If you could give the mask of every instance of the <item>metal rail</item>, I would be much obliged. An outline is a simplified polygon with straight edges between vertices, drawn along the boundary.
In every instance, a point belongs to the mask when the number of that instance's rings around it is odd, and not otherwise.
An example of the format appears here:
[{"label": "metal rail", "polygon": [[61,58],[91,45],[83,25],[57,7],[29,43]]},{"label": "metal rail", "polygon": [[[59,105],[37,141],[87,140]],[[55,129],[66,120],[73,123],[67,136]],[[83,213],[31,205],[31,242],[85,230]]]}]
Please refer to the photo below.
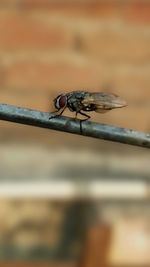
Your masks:
[{"label": "metal rail", "polygon": [[0,120],[10,121],[13,122],[28,125],[60,131],[91,137],[95,138],[100,139],[122,143],[141,147],[150,148],[150,133],[146,133],[135,131],[131,129],[121,128],[105,124],[99,124],[94,122],[88,121],[82,123],[82,134],[80,127],[80,120],[77,120],[70,118],[62,116],[53,118],[49,120],[49,118],[52,114],[47,112],[43,112],[35,110],[23,108],[5,104],[0,104]]}]

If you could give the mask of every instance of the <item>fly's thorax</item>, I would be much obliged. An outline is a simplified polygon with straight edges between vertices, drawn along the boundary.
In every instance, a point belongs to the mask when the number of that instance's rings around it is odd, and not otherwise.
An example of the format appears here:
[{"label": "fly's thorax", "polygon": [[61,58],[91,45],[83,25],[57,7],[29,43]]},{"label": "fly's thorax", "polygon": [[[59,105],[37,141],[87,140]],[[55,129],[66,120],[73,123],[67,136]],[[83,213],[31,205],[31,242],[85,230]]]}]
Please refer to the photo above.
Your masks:
[{"label": "fly's thorax", "polygon": [[83,97],[84,92],[80,91],[77,91],[73,92],[69,94],[68,95],[67,105],[70,111],[75,112],[73,111],[78,112],[82,109],[82,100],[84,96]]}]

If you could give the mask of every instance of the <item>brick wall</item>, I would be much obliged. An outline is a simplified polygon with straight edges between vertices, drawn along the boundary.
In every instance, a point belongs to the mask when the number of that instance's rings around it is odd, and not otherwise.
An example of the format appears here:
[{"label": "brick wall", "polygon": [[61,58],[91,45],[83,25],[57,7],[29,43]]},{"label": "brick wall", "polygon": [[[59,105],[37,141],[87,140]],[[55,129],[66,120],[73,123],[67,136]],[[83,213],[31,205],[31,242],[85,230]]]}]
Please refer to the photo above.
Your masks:
[{"label": "brick wall", "polygon": [[[150,2],[145,0],[130,1],[112,0],[103,1],[101,0],[60,0],[0,0],[0,96],[1,102],[38,109],[45,111],[52,110],[51,104],[54,96],[63,91],[86,88],[90,90],[106,90],[114,92],[125,98],[129,104],[128,108],[114,111],[102,116],[93,114],[93,119],[104,122],[145,131],[150,131],[150,20]],[[10,131],[11,124],[2,123],[3,134]]]}]

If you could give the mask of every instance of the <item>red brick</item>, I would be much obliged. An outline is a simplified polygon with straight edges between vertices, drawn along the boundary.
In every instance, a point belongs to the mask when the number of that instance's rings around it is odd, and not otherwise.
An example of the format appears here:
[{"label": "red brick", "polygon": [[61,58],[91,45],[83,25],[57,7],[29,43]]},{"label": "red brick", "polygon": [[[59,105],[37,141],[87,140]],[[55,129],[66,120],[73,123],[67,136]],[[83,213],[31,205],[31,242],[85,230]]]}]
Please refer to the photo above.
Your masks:
[{"label": "red brick", "polygon": [[106,86],[108,83],[108,90],[114,90],[116,94],[122,95],[129,102],[136,102],[141,103],[145,100],[148,104],[149,102],[150,96],[150,92],[149,88],[150,86],[149,65],[142,65],[139,67],[134,65],[119,64],[112,66],[105,69],[105,75]]},{"label": "red brick", "polygon": [[65,17],[65,14],[59,19],[56,14],[56,18],[52,23],[49,19],[53,12],[41,13],[43,14],[29,12],[1,12],[0,17],[0,48],[3,50],[31,49],[38,50],[42,49],[45,50],[52,49],[56,50],[77,49],[84,53],[93,57],[99,58],[99,60],[107,60],[110,62],[122,62],[120,61],[139,63],[148,61],[150,57],[150,39],[148,29],[144,28],[140,28],[115,20],[107,21],[89,20],[75,17],[74,19],[70,21],[70,17]]},{"label": "red brick", "polygon": [[49,96],[49,95],[38,92],[37,94],[29,91],[27,92],[23,91],[23,90],[19,92],[14,90],[8,91],[10,90],[5,89],[0,92],[1,103],[6,103],[12,105],[21,106],[23,107],[37,109],[45,111],[50,111],[51,109],[52,104],[52,100]]},{"label": "red brick", "polygon": [[101,17],[107,16],[118,15],[121,7],[118,1],[105,1],[107,2],[101,1],[94,1],[90,0],[84,1],[85,0],[75,1],[76,0],[70,1],[47,1],[37,0],[39,1],[34,0],[30,1],[31,0],[24,0],[22,3],[22,8],[29,9],[48,9],[49,11],[67,14],[67,15],[71,17],[72,15],[91,16],[103,16]]},{"label": "red brick", "polygon": [[74,0],[70,1],[66,0],[63,1],[59,0],[30,0],[1,0],[0,5],[2,7],[13,7],[29,10],[37,9],[44,10],[50,9],[53,12],[58,12],[58,13],[62,12],[71,16],[73,15],[92,16],[109,17],[113,17],[111,16],[117,17],[124,18],[129,21],[142,23],[145,22],[150,22],[150,18],[149,13],[150,5],[149,1],[144,0],[132,1],[127,1],[109,0],[103,1],[99,0],[95,1],[91,0]]},{"label": "red brick", "polygon": [[108,0],[104,1],[100,0],[95,1],[91,0],[69,0],[71,1],[65,0],[64,1],[58,0],[5,0],[1,0],[0,7],[12,7],[21,8],[21,10],[26,9],[30,10],[37,9],[43,9],[47,10],[48,9],[55,12],[62,12],[71,16],[73,15],[79,15],[98,16],[102,17],[106,16],[111,18],[112,16],[125,18],[127,20],[132,22],[145,23],[150,22],[150,5],[149,1],[145,0],[129,1]]},{"label": "red brick", "polygon": [[24,49],[52,49],[50,48],[59,49],[63,48],[61,47],[67,48],[71,46],[72,42],[72,37],[61,24],[53,23],[46,23],[42,20],[40,16],[34,16],[33,14],[26,12],[14,12],[12,11],[4,12],[0,11],[0,49],[7,50],[7,49],[11,50]]},{"label": "red brick", "polygon": [[130,2],[126,5],[125,6],[123,11],[124,15],[124,17],[128,20],[126,21],[137,23],[150,23],[150,2],[148,1],[133,1],[133,3],[131,2],[130,4]]},{"label": "red brick", "polygon": [[149,62],[150,58],[150,43],[149,28],[141,28],[124,23],[120,23],[120,21],[112,21],[108,22],[104,21],[103,24],[99,23],[91,23],[90,28],[86,27],[87,28],[81,26],[80,32],[81,40],[82,45],[84,49],[84,52],[93,57],[97,58],[101,61],[105,60],[113,64],[116,62],[137,63],[142,63]]},{"label": "red brick", "polygon": [[81,0],[75,0],[69,1],[67,0],[63,1],[51,0],[53,1],[45,0],[11,0],[13,1],[7,0],[1,0],[0,5],[0,9],[1,7],[10,8],[8,9],[13,8],[22,12],[24,10],[32,11],[39,10],[43,12],[45,11],[49,11],[50,15],[54,13],[63,15],[67,15],[68,17],[77,16],[84,17],[82,16],[91,17],[96,17],[94,16],[101,17],[112,17],[117,16],[121,14],[120,11],[122,9],[122,5],[116,1],[105,1]]},{"label": "red brick", "polygon": [[64,90],[65,88],[70,90],[72,89],[85,87],[85,88],[92,84],[94,80],[97,81],[96,72],[90,65],[85,63],[80,65],[73,61],[72,63],[66,60],[63,61],[59,60],[58,62],[52,61],[48,62],[32,61],[27,61],[15,62],[5,67],[5,87],[10,88],[34,90],[42,90],[46,89],[55,90],[55,89]]},{"label": "red brick", "polygon": [[139,67],[124,64],[110,65],[105,63],[99,64],[97,62],[89,61],[79,57],[78,61],[74,60],[73,54],[67,59],[67,53],[65,58],[60,57],[54,61],[52,60],[46,61],[25,59],[15,60],[8,64],[1,64],[0,68],[2,73],[0,83],[1,88],[7,88],[10,90],[14,89],[22,92],[26,90],[32,93],[37,93],[41,92],[46,93],[54,92],[59,93],[62,91],[79,90],[83,89],[92,90],[108,90],[117,93],[129,101],[141,103],[144,101],[148,102],[150,95],[150,91],[149,89],[150,85],[149,66],[144,65]]}]

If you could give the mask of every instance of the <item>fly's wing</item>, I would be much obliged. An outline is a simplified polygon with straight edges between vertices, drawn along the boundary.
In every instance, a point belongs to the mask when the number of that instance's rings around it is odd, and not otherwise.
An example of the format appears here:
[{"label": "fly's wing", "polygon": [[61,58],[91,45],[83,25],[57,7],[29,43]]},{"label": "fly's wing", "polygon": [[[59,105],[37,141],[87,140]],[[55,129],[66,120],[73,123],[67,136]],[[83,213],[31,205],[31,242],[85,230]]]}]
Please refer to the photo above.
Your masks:
[{"label": "fly's wing", "polygon": [[95,112],[104,113],[112,109],[119,108],[123,107],[127,105],[125,101],[118,96],[114,94],[110,93],[105,93],[102,92],[98,93],[87,93],[83,100],[82,99],[82,104],[86,106],[89,105],[94,105],[95,107]]}]

